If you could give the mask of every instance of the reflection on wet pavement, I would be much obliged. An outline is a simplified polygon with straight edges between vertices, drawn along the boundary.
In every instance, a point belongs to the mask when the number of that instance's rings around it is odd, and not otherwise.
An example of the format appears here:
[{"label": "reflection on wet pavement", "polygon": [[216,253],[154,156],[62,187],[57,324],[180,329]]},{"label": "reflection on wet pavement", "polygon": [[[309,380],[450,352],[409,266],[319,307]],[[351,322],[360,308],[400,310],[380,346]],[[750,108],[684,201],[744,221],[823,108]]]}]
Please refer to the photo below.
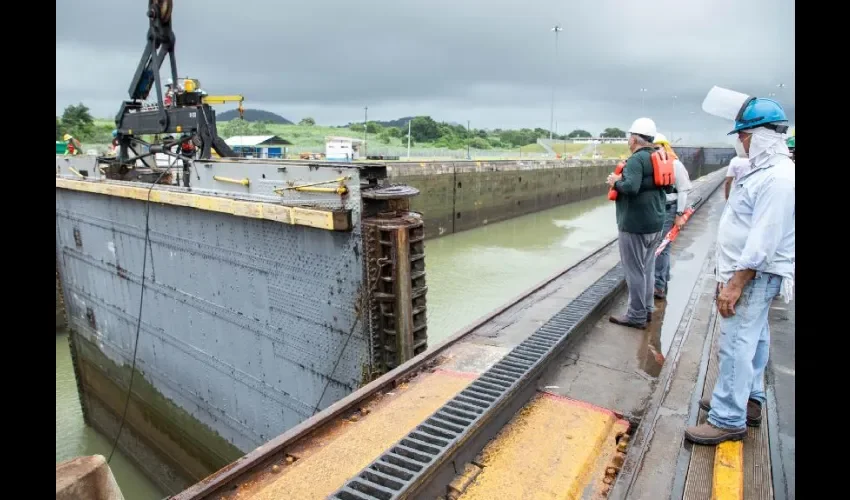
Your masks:
[{"label": "reflection on wet pavement", "polygon": [[695,285],[700,276],[705,257],[714,245],[716,234],[716,227],[725,203],[722,190],[718,190],[704,204],[689,222],[673,244],[671,264],[671,280],[668,286],[664,321],[661,327],[660,341],[662,353],[666,356],[683,315]]},{"label": "reflection on wet pavement", "polygon": [[640,369],[653,377],[657,377],[660,373],[665,357],[662,353],[661,336],[661,327],[665,316],[667,301],[656,299],[652,322],[649,323],[645,331],[641,349],[638,355]]},{"label": "reflection on wet pavement", "polygon": [[654,378],[659,375],[690,298],[692,290],[700,276],[705,257],[714,243],[716,235],[715,228],[725,202],[724,198],[718,190],[689,221],[686,227],[672,245],[671,278],[666,299],[662,300],[655,299],[655,310],[652,321],[645,330],[643,346],[638,353],[638,359],[642,370]]}]

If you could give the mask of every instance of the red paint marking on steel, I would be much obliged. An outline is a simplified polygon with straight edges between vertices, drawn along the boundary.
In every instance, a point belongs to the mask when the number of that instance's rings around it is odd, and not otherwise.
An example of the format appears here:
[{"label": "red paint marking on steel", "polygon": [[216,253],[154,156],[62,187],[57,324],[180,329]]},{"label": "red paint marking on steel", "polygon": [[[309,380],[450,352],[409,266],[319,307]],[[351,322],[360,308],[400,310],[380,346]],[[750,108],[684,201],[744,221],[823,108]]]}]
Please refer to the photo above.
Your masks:
[{"label": "red paint marking on steel", "polygon": [[473,380],[478,378],[481,374],[473,372],[467,372],[447,369],[441,368],[433,370],[438,373],[443,373],[452,376]]},{"label": "red paint marking on steel", "polygon": [[579,400],[546,391],[540,391],[542,396],[546,398],[563,401],[575,406],[577,406],[610,416],[619,419],[620,417],[617,413],[612,410]]}]

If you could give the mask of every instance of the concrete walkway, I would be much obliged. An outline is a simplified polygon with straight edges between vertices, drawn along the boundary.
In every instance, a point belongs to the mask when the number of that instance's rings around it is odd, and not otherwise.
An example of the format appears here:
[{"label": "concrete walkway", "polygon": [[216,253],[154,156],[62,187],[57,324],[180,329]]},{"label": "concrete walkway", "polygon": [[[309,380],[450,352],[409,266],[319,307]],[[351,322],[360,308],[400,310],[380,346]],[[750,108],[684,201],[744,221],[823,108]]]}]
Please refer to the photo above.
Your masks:
[{"label": "concrete walkway", "polygon": [[[706,413],[698,408],[699,397],[710,393],[716,379],[716,342],[719,337],[719,320],[714,301],[715,283],[713,271],[715,265],[713,252],[708,252],[701,267],[701,275],[689,294],[684,312],[675,326],[665,318],[665,328],[675,328],[675,334],[653,393],[641,418],[640,425],[631,440],[629,452],[609,498],[635,500],[667,498],[683,499],[733,498],[756,499],[794,499],[795,435],[795,303],[786,304],[779,298],[771,308],[771,358],[766,377],[768,396],[764,426],[749,429],[747,440],[714,447],[692,445],[683,439],[684,427],[705,421]],[[712,199],[710,204],[722,207],[722,202]],[[722,199],[722,193],[718,191],[713,197]],[[671,291],[677,279],[674,272]]]},{"label": "concrete walkway", "polygon": [[780,300],[776,300],[771,308],[770,316],[771,330],[771,356],[767,372],[769,420],[773,425],[769,428],[772,466],[773,470],[775,498],[779,500],[786,499],[791,500],[795,499],[795,304],[794,300],[787,304]]}]

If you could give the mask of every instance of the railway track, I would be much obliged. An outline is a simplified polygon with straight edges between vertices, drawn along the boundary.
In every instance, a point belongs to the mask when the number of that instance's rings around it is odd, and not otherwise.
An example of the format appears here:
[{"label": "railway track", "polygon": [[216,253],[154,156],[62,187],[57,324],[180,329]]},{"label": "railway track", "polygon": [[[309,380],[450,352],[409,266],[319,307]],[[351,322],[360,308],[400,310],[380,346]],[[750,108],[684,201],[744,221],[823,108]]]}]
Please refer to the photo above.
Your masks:
[{"label": "railway track", "polygon": [[[503,428],[535,395],[537,380],[564,352],[573,340],[598,319],[612,299],[624,286],[622,267],[617,264],[494,364],[378,456],[358,473],[350,477],[329,497],[344,500],[383,500],[409,498],[437,498],[446,495],[447,486]],[[376,395],[392,390],[419,373],[434,366],[441,354],[480,328],[564,275],[609,250],[617,239],[612,239],[579,262],[556,273],[427,351],[329,407],[315,416],[246,455],[241,459],[172,498],[181,500],[222,497],[271,461],[321,429],[350,414]],[[719,180],[695,181],[700,206],[719,185]]]}]

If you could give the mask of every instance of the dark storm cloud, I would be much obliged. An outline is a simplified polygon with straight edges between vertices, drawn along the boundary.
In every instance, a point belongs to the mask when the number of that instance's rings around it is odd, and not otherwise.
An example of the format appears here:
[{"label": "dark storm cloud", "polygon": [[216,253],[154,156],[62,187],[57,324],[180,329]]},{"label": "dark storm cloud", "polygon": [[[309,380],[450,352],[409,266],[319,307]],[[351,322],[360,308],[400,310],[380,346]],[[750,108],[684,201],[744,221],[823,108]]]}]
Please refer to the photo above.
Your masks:
[{"label": "dark storm cloud", "polygon": [[[662,130],[673,128],[680,133],[713,134],[729,125],[706,116],[698,108],[707,90],[715,84],[762,96],[775,91],[793,118],[794,38],[794,3],[790,0],[756,0],[743,4],[726,0],[648,0],[640,3],[617,0],[581,0],[568,2],[549,0],[435,0],[427,2],[316,0],[307,2],[256,0],[237,2],[175,0],[174,27],[177,37],[177,60],[180,74],[198,78],[210,93],[244,93],[250,107],[268,108],[294,120],[309,114],[326,123],[344,123],[362,118],[363,106],[369,105],[370,118],[389,119],[411,114],[429,114],[438,119],[461,122],[469,119],[483,127],[548,127],[552,82],[556,82],[556,118],[560,131],[580,127],[596,132],[607,126],[626,127],[637,115],[653,116]],[[57,1],[57,79],[57,109],[82,100],[100,116],[113,115],[124,96],[144,45],[147,22],[145,0]],[[557,59],[551,26],[561,24]]]}]

